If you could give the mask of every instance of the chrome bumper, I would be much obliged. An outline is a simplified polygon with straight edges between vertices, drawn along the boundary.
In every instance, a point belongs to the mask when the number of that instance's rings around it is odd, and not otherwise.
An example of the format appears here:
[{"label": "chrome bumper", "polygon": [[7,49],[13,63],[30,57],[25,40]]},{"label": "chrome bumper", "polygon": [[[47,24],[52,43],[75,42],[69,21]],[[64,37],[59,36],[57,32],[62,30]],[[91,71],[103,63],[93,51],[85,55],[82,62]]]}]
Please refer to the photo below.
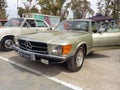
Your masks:
[{"label": "chrome bumper", "polygon": [[41,62],[41,59],[45,59],[49,61],[48,62],[52,64],[55,63],[62,63],[72,58],[74,55],[67,57],[62,57],[53,55],[45,54],[38,53],[32,52],[27,51],[20,48],[18,46],[12,45],[12,48],[22,57],[29,59],[33,61],[40,60]]}]

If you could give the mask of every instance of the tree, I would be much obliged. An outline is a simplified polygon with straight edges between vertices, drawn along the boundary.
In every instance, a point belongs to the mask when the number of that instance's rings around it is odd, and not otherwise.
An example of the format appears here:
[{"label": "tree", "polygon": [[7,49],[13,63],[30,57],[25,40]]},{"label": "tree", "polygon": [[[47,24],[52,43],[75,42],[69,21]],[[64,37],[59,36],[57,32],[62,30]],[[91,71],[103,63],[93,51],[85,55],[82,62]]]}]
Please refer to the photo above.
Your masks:
[{"label": "tree", "polygon": [[93,15],[94,13],[95,12],[91,9],[90,5],[91,5],[89,1],[85,0],[71,0],[70,4],[71,2],[71,8],[73,12],[73,18],[76,19],[84,18],[88,15],[86,14],[90,14]]},{"label": "tree", "polygon": [[6,13],[5,9],[7,6],[7,4],[5,0],[0,0],[0,19],[6,19],[7,17],[6,18]]},{"label": "tree", "polygon": [[100,11],[103,15],[108,16],[110,16],[114,18],[117,22],[120,20],[120,7],[119,9],[120,5],[120,1],[118,0],[99,0],[98,5],[99,13]]},{"label": "tree", "polygon": [[69,7],[67,3],[65,6],[65,2],[68,0],[39,0],[39,4],[41,8],[41,13],[44,14],[52,15],[59,16],[61,17],[61,21],[62,20],[66,19],[67,16],[69,12],[68,13],[68,9]]},{"label": "tree", "polygon": [[109,16],[111,10],[110,7],[109,9],[111,0],[99,0],[97,4],[98,5],[98,9],[99,11],[97,12],[103,14],[101,15]]},{"label": "tree", "polygon": [[114,18],[118,23],[120,20],[120,1],[119,0],[115,0],[111,2],[111,6],[110,7],[112,10],[112,15],[111,13],[112,17],[114,17]]},{"label": "tree", "polygon": [[22,7],[18,7],[18,15],[21,17],[23,13],[39,13],[39,11],[36,6],[37,4],[32,5],[33,0],[27,0],[27,2],[23,2],[24,6],[24,8]]},{"label": "tree", "polygon": [[[67,3],[65,7],[66,8],[62,10],[61,19],[61,21],[66,19],[69,13],[68,8],[70,7],[70,3]],[[60,11],[60,13],[61,13],[61,12]]]},{"label": "tree", "polygon": [[39,0],[39,1],[38,5],[39,4],[41,8],[41,13],[51,15],[51,8],[53,1],[54,0]]}]

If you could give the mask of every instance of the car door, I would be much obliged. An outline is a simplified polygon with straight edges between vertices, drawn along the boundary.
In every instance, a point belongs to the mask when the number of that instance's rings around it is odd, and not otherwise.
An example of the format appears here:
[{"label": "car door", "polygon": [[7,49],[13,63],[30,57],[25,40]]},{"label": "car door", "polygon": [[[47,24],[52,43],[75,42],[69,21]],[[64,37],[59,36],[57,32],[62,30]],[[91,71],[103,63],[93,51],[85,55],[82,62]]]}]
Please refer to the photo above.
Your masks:
[{"label": "car door", "polygon": [[120,29],[119,28],[115,28],[113,29],[108,29],[106,32],[105,30],[101,32],[94,33],[92,34],[93,42],[93,46],[94,50],[110,49],[116,49],[120,48]]}]

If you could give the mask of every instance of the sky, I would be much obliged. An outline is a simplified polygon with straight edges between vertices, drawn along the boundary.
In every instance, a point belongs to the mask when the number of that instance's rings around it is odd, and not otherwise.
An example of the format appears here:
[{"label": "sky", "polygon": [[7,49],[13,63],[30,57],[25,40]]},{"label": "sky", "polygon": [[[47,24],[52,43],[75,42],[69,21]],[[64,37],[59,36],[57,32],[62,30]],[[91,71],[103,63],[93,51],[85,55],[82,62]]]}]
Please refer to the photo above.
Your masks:
[{"label": "sky", "polygon": [[[8,8],[6,9],[7,11],[8,16],[9,15],[8,19],[15,17],[18,17],[17,12],[17,6],[20,7],[24,5],[21,3],[24,3],[22,2],[26,0],[11,0],[7,0]],[[97,11],[97,9],[96,4],[98,0],[87,0],[90,1],[91,5],[91,7],[96,13]],[[72,18],[73,15],[71,11],[68,17],[71,18]],[[17,2],[17,1],[19,1],[18,5]],[[68,0],[68,1],[69,1],[70,0]]]}]

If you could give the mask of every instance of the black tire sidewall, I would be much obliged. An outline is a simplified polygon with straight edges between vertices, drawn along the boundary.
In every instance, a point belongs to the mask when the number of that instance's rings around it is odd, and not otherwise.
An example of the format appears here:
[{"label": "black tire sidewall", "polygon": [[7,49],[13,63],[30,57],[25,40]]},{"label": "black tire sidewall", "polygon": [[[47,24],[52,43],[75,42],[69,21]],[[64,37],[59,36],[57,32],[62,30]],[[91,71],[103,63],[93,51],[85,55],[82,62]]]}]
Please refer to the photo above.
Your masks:
[{"label": "black tire sidewall", "polygon": [[[71,71],[76,72],[80,70],[83,65],[84,59],[85,54],[84,54],[85,52],[84,48],[83,47],[79,47],[76,52],[74,57],[71,59],[67,61],[67,68]],[[83,60],[80,66],[81,67],[77,67],[76,60],[77,53],[81,50],[82,50],[84,55],[83,55]]]},{"label": "black tire sidewall", "polygon": [[9,51],[13,49],[9,48],[6,48],[5,45],[5,41],[8,40],[12,40],[14,44],[14,40],[11,38],[6,38],[8,37],[4,38],[3,38],[1,42],[1,50],[5,51]]},{"label": "black tire sidewall", "polygon": [[[83,47],[79,47],[75,55],[74,62],[74,63],[76,67],[77,70],[78,68],[78,70],[82,67],[84,60],[84,56],[85,56],[84,52],[85,52]],[[81,67],[77,67],[76,58],[77,54],[81,49],[83,53],[83,60],[80,66]]]}]

